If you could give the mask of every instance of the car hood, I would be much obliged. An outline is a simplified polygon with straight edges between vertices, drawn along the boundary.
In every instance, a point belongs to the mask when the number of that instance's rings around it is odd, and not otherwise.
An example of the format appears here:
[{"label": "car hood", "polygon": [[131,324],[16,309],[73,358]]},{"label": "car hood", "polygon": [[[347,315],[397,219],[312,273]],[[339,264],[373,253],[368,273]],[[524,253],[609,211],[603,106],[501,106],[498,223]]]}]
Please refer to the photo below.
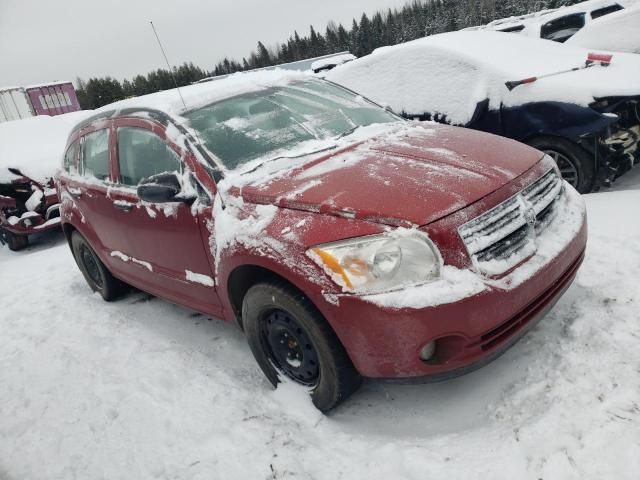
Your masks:
[{"label": "car hood", "polygon": [[313,159],[295,168],[266,177],[244,186],[240,192],[245,201],[361,219],[389,225],[422,226],[448,215],[475,202],[510,182],[534,166],[543,157],[540,152],[517,142],[485,133],[459,128],[440,125],[416,125],[381,139],[372,139],[354,144]]}]

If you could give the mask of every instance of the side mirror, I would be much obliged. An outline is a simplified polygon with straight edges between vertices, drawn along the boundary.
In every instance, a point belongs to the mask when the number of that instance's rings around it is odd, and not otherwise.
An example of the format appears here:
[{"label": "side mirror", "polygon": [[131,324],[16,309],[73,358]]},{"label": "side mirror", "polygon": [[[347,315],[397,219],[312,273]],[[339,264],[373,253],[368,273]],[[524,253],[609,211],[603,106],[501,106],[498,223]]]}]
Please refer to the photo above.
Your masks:
[{"label": "side mirror", "polygon": [[137,194],[140,199],[149,203],[190,202],[196,199],[192,197],[181,196],[182,188],[180,180],[176,174],[167,172],[155,175],[141,181],[143,182],[137,186]]}]

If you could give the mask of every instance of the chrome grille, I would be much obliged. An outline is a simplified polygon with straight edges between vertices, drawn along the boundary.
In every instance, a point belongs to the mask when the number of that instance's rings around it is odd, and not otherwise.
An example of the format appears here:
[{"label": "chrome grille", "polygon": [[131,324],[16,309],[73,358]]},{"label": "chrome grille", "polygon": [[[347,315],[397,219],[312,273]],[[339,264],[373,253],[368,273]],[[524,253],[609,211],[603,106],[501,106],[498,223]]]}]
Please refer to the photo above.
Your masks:
[{"label": "chrome grille", "polygon": [[475,265],[484,273],[495,275],[505,272],[535,252],[535,237],[541,233],[555,217],[557,199],[562,195],[563,183],[555,169],[551,169],[540,178],[494,208],[459,227],[459,233]]}]

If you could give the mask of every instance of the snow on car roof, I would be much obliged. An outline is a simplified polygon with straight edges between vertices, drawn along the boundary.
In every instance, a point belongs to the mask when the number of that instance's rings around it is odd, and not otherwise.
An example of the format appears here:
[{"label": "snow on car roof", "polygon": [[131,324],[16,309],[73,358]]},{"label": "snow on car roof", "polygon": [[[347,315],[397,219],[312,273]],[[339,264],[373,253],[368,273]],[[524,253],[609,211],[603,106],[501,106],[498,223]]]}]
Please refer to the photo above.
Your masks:
[{"label": "snow on car roof", "polygon": [[42,181],[53,176],[55,172],[61,165],[61,160],[68,136],[75,124],[92,114],[92,111],[80,111],[52,117],[48,116],[38,116],[4,123],[0,123],[0,183],[7,183],[18,177],[9,172],[7,168],[17,168],[30,177]]},{"label": "snow on car roof", "polygon": [[490,108],[497,108],[501,105],[514,106],[536,101],[558,101],[587,106],[597,98],[612,96],[640,95],[640,58],[632,54],[616,53],[610,67],[597,66],[544,79],[517,88],[510,92],[505,85],[506,81],[517,80],[584,66],[589,50],[574,47],[539,39],[488,31],[465,31],[435,35],[396,46],[379,48],[370,55],[336,68],[327,74],[327,79],[343,85],[399,112],[418,115],[426,112],[445,114],[452,123],[465,124],[470,121],[478,103],[488,98]]},{"label": "snow on car roof", "polygon": [[574,35],[565,42],[568,45],[587,48],[596,48],[614,51],[625,52],[640,53],[640,3],[638,6],[619,11],[599,18],[591,22],[581,29]]},{"label": "snow on car roof", "polygon": [[520,16],[509,17],[493,21],[486,26],[490,28],[495,27],[502,28],[511,23],[518,24],[525,24],[534,23],[539,21],[545,23],[556,18],[574,13],[589,12],[610,6],[616,5],[625,6],[624,2],[613,0],[588,0],[569,6],[564,6],[554,9],[549,9]]},{"label": "snow on car roof", "polygon": [[[284,85],[296,80],[311,78],[309,74],[302,72],[298,72],[276,69],[276,70],[252,72],[242,72],[227,76],[221,79],[192,85],[164,91],[123,100],[102,107],[95,112],[119,111],[130,108],[155,109],[173,116],[179,116],[187,111],[203,107],[220,100],[245,93],[254,92],[275,86]],[[186,108],[182,102],[183,98]]]}]

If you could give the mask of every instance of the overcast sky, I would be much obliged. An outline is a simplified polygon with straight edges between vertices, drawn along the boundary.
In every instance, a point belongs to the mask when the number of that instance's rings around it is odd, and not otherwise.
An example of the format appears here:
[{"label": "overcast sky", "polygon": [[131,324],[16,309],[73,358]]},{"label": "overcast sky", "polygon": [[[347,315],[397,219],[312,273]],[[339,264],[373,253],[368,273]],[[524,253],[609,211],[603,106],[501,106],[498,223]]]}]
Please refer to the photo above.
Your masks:
[{"label": "overcast sky", "polygon": [[268,46],[286,39],[297,29],[299,33],[307,33],[311,24],[323,30],[330,19],[350,25],[352,18],[384,8],[402,6],[407,0],[106,0],[0,0],[0,86],[23,85],[56,80],[73,80],[77,77],[104,76],[109,75],[122,79],[165,66],[149,23],[151,19],[159,32],[170,61],[176,65],[188,60],[209,70],[224,56],[240,59],[254,49],[259,39]]}]

